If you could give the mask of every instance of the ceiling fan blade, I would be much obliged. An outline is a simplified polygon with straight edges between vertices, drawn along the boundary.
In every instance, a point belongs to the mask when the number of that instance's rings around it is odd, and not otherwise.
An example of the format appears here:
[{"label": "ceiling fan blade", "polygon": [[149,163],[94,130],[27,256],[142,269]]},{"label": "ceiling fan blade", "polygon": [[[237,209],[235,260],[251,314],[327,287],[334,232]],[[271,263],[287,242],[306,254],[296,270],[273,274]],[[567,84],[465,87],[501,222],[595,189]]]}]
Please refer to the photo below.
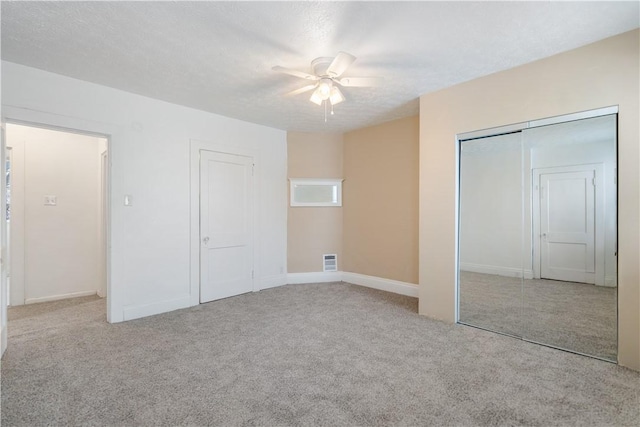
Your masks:
[{"label": "ceiling fan blade", "polygon": [[380,77],[346,77],[335,81],[339,83],[339,84],[345,87],[371,87],[378,86],[384,79]]},{"label": "ceiling fan blade", "polygon": [[303,93],[311,90],[317,87],[317,84],[313,84],[315,85],[309,85],[292,91],[285,94],[285,96],[291,96]]},{"label": "ceiling fan blade", "polygon": [[290,75],[301,78],[310,80],[314,80],[314,81],[319,79],[319,77],[303,72],[279,66],[275,66],[271,69],[274,71]]},{"label": "ceiling fan blade", "polygon": [[346,70],[356,59],[356,57],[352,55],[345,52],[339,52],[327,69],[327,74],[332,77],[337,77],[343,74]]}]

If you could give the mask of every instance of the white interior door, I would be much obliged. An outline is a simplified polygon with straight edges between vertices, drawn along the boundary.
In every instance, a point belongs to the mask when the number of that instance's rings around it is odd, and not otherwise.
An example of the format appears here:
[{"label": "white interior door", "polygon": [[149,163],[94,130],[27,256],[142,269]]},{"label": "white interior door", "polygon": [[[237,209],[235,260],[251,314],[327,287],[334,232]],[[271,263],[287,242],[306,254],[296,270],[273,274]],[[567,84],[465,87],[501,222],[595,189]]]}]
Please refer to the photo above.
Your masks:
[{"label": "white interior door", "polygon": [[554,168],[553,172],[539,174],[540,198],[540,259],[541,278],[595,284],[596,252],[595,213],[596,169],[587,165],[581,171],[574,168]]},{"label": "white interior door", "polygon": [[200,302],[202,303],[253,291],[253,158],[244,156],[202,150],[200,159]]}]

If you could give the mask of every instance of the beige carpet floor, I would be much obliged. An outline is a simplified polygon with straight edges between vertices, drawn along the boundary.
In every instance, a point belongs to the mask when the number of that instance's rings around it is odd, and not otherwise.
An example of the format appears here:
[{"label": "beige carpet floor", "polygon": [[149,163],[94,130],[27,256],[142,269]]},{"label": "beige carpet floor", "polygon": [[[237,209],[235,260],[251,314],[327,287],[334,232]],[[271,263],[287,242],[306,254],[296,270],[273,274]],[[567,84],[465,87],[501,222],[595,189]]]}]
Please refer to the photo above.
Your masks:
[{"label": "beige carpet floor", "polygon": [[468,324],[585,354],[596,356],[607,360],[616,361],[617,351],[617,289],[586,284],[548,280],[530,280],[470,272],[461,272],[460,281],[460,321]]},{"label": "beige carpet floor", "polygon": [[116,324],[105,323],[105,301],[90,297],[9,309],[9,346],[2,362],[2,426],[349,426],[638,426],[640,422],[640,374],[613,364],[473,328],[433,321],[417,314],[417,299],[341,283],[284,286],[133,321]]}]

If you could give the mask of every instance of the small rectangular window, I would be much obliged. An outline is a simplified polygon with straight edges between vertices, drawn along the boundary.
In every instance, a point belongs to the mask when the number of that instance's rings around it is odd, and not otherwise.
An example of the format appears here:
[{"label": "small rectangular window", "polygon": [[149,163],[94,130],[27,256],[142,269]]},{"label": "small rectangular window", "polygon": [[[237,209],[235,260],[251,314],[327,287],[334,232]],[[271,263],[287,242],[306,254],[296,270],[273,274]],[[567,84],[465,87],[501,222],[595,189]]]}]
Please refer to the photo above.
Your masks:
[{"label": "small rectangular window", "polygon": [[300,178],[290,178],[290,206],[295,207],[338,207],[342,206],[342,179],[322,179]]}]

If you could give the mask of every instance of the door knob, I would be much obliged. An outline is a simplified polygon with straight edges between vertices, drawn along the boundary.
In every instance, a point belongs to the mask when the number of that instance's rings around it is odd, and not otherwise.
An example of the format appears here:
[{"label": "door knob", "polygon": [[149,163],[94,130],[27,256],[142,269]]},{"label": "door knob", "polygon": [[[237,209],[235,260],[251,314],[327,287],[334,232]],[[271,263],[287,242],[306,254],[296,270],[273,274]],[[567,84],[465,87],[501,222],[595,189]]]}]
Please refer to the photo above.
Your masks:
[{"label": "door knob", "polygon": [[209,237],[204,237],[202,240],[205,245],[207,245],[209,240]]}]

